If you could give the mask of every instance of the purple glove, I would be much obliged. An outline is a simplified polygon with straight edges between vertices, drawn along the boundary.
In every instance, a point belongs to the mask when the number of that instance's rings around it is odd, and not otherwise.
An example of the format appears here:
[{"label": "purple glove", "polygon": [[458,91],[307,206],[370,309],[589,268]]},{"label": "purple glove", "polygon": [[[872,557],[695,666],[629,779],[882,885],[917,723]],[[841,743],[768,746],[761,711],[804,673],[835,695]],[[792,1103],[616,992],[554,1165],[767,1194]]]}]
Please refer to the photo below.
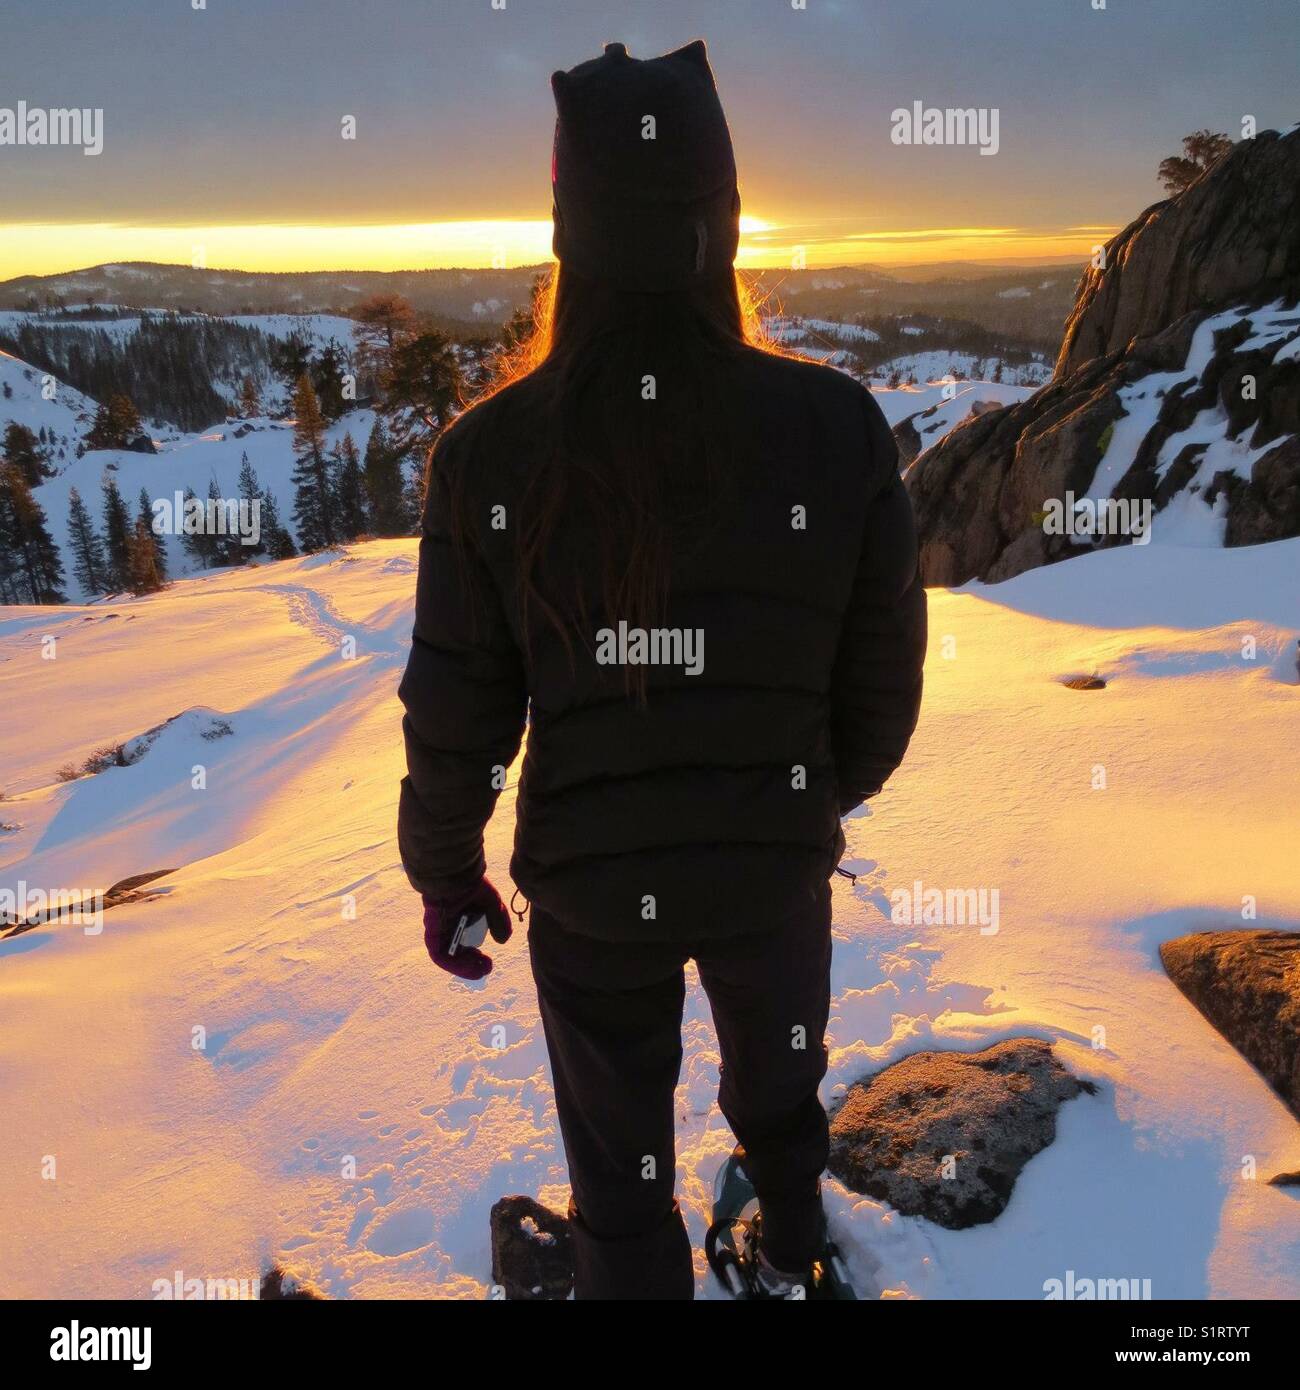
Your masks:
[{"label": "purple glove", "polygon": [[478,949],[489,932],[496,942],[505,943],[513,933],[508,911],[490,881],[484,876],[470,891],[451,899],[437,900],[424,895],[424,937],[427,951],[435,965],[460,979],[479,980],[492,970],[492,960]]}]

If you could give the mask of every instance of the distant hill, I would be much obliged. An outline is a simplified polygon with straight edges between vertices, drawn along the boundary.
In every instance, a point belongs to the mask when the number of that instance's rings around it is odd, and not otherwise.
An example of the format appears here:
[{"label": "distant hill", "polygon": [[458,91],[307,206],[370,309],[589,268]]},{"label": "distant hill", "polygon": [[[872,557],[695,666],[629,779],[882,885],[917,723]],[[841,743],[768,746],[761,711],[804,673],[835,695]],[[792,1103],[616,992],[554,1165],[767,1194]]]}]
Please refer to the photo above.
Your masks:
[{"label": "distant hill", "polygon": [[466,325],[482,325],[484,333],[493,333],[517,306],[527,302],[534,276],[545,267],[523,267],[504,270],[316,271],[293,273],[198,269],[189,266],[144,262],[100,265],[48,276],[22,276],[0,283],[0,309],[17,310],[89,303],[129,308],[182,309],[218,315],[345,312],[377,292],[402,294],[419,312]]},{"label": "distant hill", "polygon": [[[105,264],[48,276],[20,276],[0,283],[0,311],[84,304],[183,309],[213,314],[346,313],[363,299],[380,291],[401,294],[420,312],[440,320],[463,338],[472,327],[488,335],[528,301],[534,277],[548,268],[544,265],[503,269],[436,269],[386,272],[370,271],[250,272],[142,262]],[[888,272],[876,266],[850,266],[811,270],[764,269],[746,273],[760,295],[804,317],[852,322],[861,316],[922,313],[971,321],[1056,355],[1081,269],[1079,265],[994,266],[955,262]]]}]

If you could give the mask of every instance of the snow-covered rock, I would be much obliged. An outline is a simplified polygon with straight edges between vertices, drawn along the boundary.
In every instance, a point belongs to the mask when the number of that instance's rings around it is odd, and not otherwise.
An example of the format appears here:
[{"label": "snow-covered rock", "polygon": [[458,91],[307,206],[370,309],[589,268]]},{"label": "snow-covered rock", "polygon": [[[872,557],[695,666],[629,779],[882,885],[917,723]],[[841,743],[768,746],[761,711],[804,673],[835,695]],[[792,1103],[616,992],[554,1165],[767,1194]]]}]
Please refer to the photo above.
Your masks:
[{"label": "snow-covered rock", "polygon": [[936,1051],[918,1052],[850,1087],[831,1122],[830,1171],[852,1191],[887,1201],[895,1209],[956,1231],[996,1219],[1005,1209],[1024,1164],[1056,1138],[1056,1113],[1063,1102],[1095,1087],[1072,1076],[1041,1039],[1008,1039],[976,1052]]},{"label": "snow-covered rock", "polygon": [[1027,401],[968,421],[919,457],[907,476],[922,541],[922,572],[929,585],[1003,579],[1035,566],[1078,555],[1082,547],[1073,527],[1054,524],[1059,509],[1107,510],[1107,528],[1082,543],[1250,544],[1300,534],[1300,138],[1299,131],[1281,137],[1269,131],[1241,144],[1179,197],[1153,206],[1107,246],[1107,269],[1085,274],[1052,380]]}]

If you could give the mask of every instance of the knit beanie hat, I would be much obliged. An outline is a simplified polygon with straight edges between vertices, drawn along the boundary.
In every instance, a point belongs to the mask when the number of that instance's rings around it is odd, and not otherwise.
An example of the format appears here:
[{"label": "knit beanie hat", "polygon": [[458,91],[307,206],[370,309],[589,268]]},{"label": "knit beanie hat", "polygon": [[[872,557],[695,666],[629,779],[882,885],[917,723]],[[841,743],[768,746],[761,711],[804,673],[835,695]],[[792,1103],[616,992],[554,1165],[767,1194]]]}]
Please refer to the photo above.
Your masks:
[{"label": "knit beanie hat", "polygon": [[557,109],[552,171],[554,210],[553,251],[562,265],[586,276],[638,291],[677,291],[732,266],[738,245],[740,205],[731,139],[703,42],[698,40],[672,53],[645,61],[631,58],[622,44],[607,44],[601,57],[553,74],[551,83]]}]

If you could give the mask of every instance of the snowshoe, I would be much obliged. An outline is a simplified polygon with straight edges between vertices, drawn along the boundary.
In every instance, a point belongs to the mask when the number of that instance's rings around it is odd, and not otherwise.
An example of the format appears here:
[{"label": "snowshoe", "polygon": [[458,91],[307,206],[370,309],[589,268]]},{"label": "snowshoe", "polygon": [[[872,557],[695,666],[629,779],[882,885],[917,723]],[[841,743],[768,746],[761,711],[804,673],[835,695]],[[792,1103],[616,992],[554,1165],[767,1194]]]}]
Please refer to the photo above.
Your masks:
[{"label": "snowshoe", "polygon": [[736,1300],[784,1299],[857,1300],[840,1253],[824,1227],[822,1249],[804,1279],[791,1282],[782,1281],[760,1260],[761,1220],[757,1196],[743,1166],[744,1150],[737,1146],[715,1177],[712,1222],[706,1237],[705,1250],[709,1266],[727,1293]]}]

